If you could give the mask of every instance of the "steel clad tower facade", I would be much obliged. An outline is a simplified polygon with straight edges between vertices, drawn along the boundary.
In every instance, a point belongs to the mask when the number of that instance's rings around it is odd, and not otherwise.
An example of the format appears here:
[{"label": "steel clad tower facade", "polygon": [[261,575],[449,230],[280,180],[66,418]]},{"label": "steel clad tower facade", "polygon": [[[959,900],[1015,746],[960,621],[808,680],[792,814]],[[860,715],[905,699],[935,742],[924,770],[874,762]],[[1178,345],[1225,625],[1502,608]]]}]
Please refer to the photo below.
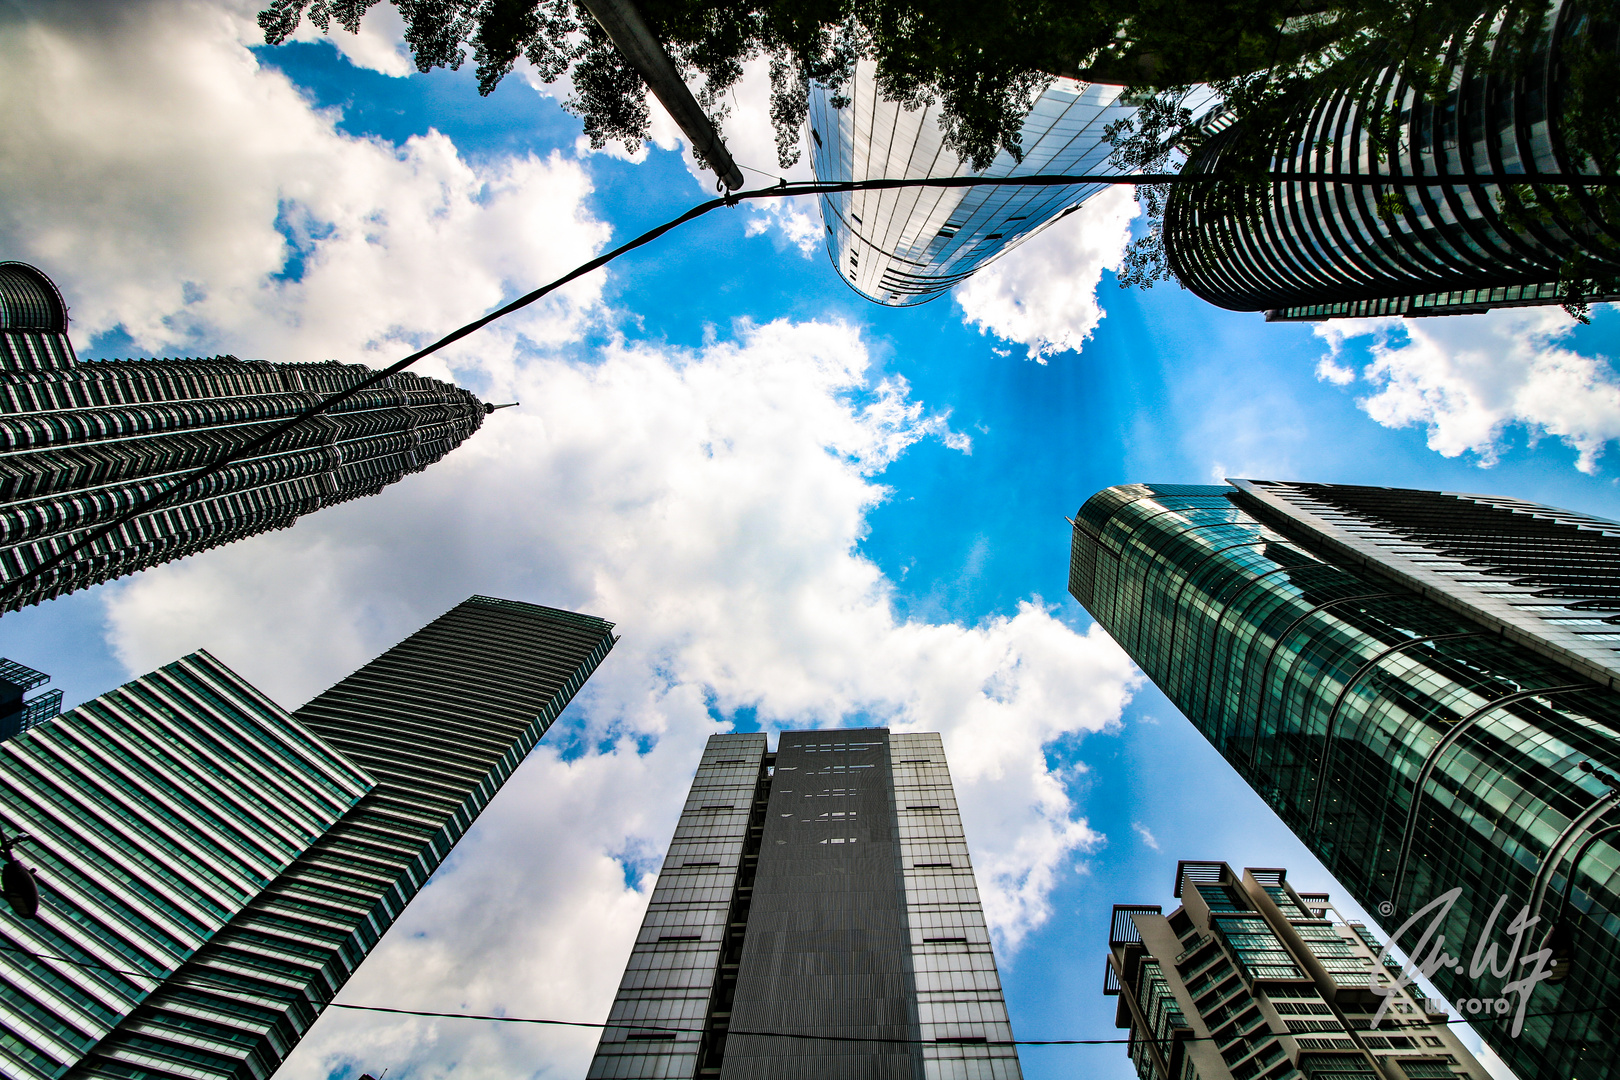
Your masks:
[{"label": "steel clad tower facade", "polygon": [[[841,277],[862,296],[893,307],[926,303],[1101,190],[1101,185],[1063,187],[910,189],[843,193],[820,196],[828,252]],[[1106,127],[1136,111],[1118,100],[1122,88],[1059,78],[1036,100],[1021,131],[1022,162],[1003,152],[980,174],[945,146],[938,104],[911,111],[883,97],[877,86],[875,63],[863,59],[843,92],[850,104],[837,109],[832,92],[813,84],[810,94],[811,159],[816,179],[825,182],[894,178],[1114,173]]]},{"label": "steel clad tower facade", "polygon": [[[1233,310],[1265,310],[1268,319],[1297,320],[1388,315],[1416,316],[1473,313],[1496,307],[1620,299],[1620,216],[1609,188],[1569,188],[1513,219],[1511,189],[1468,176],[1600,173],[1607,171],[1576,146],[1564,119],[1570,65],[1598,60],[1610,68],[1620,56],[1615,25],[1602,23],[1578,3],[1555,0],[1528,72],[1520,76],[1506,56],[1515,38],[1500,25],[1504,10],[1487,10],[1435,59],[1448,89],[1435,100],[1390,68],[1371,70],[1359,82],[1303,101],[1277,130],[1264,133],[1279,171],[1458,176],[1457,182],[1352,186],[1316,181],[1281,181],[1244,197],[1210,184],[1175,185],[1163,220],[1167,256],[1179,281],[1208,302]],[[1243,124],[1221,130],[1196,150],[1185,168],[1188,173],[1221,171]],[[1389,121],[1396,125],[1394,148],[1386,153],[1378,132]]]},{"label": "steel clad tower facade", "polygon": [[[1545,948],[1547,963],[1573,963],[1534,985],[1522,1031],[1514,1035],[1510,1016],[1479,1022],[1485,1041],[1525,1080],[1602,1080],[1620,1055],[1620,761],[1620,524],[1512,499],[1352,486],[1233,481],[1230,486],[1127,485],[1102,491],[1084,503],[1074,527],[1069,590],[1390,934],[1430,902],[1460,888],[1440,927],[1454,956],[1489,933],[1496,904],[1505,906],[1495,935],[1524,907],[1537,919],[1518,959]],[[1462,964],[1431,976],[1448,1000],[1479,1000],[1532,969],[1510,963],[1506,978]]]},{"label": "steel clad tower facade", "polygon": [[[137,498],[371,374],[361,365],[268,363],[228,357],[79,362],[68,336],[66,305],[50,280],[32,266],[0,263],[0,588],[27,575],[91,530],[118,516]],[[65,565],[35,577],[0,604],[0,611],[10,611],[267,530],[289,527],[300,515],[371,493],[438,460],[478,429],[490,408],[464,389],[404,372],[291,432],[258,456],[241,461],[166,505],[132,520]]]},{"label": "steel clad tower facade", "polygon": [[39,872],[39,918],[22,920],[0,906],[0,1074],[20,1080],[264,1080],[272,1074],[613,646],[612,624],[571,612],[474,596],[289,715],[206,653],[196,653],[0,744],[0,815],[31,838],[18,851]]},{"label": "steel clad tower facade", "polygon": [[783,733],[773,755],[763,734],[712,735],[703,755],[590,1072],[592,1080],[647,1078],[922,1080],[1016,1078],[1021,1075],[940,738],[935,734],[892,734],[884,728]]}]

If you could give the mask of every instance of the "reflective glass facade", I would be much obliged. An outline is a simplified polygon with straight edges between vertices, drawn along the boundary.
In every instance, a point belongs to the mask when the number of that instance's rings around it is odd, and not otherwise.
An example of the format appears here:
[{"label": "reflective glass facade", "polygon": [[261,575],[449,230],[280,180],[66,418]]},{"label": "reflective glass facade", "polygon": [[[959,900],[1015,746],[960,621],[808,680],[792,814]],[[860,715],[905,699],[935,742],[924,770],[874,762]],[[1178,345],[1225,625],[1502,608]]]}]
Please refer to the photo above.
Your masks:
[{"label": "reflective glass facade", "polygon": [[[232,357],[78,362],[68,336],[66,306],[45,274],[18,262],[0,264],[0,586],[16,581],[130,507],[138,499],[373,373],[362,365],[269,363]],[[290,432],[258,455],[236,463],[175,500],[120,527],[62,566],[33,579],[0,608],[10,611],[260,532],[291,526],[303,514],[371,493],[438,460],[478,429],[489,408],[470,393],[433,379],[403,372]]]},{"label": "reflective glass facade", "polygon": [[17,849],[26,864],[37,869],[41,895],[40,918],[21,920],[0,904],[0,1076],[54,1079],[100,1041],[355,804],[376,782],[211,657],[200,651],[0,744],[0,785],[7,824],[33,838]]},{"label": "reflective glass facade", "polygon": [[200,652],[0,745],[3,814],[36,838],[20,851],[39,871],[42,899],[39,921],[16,920],[0,907],[0,944],[37,956],[0,950],[0,1073],[8,1077],[120,1080],[263,1080],[270,1077],[616,641],[610,625],[587,615],[474,596],[289,715]]},{"label": "reflective glass facade", "polygon": [[710,737],[669,848],[598,1049],[588,1073],[590,1080],[638,1077],[674,1078],[699,1076],[699,1061],[717,1066],[733,1001],[743,936],[731,929],[747,923],[768,788],[765,734],[723,734]]},{"label": "reflective glass facade", "polygon": [[[1605,1077],[1618,1048],[1612,1003],[1620,992],[1620,853],[1616,791],[1581,764],[1620,765],[1620,693],[1517,641],[1503,624],[1468,616],[1434,587],[1423,593],[1398,561],[1385,565],[1366,551],[1354,559],[1324,534],[1249,492],[1274,486],[1251,480],[1245,487],[1130,485],[1104,490],[1086,502],[1075,525],[1069,588],[1203,734],[1366,907],[1391,932],[1412,913],[1456,886],[1464,890],[1442,929],[1450,943],[1476,942],[1501,896],[1512,913],[1527,905],[1566,936],[1575,964],[1566,980],[1538,985],[1529,1005],[1532,1015],[1515,1039],[1504,1021],[1477,1025],[1491,1046],[1525,1079]],[[1447,970],[1434,975],[1435,986],[1452,1001],[1500,992],[1500,980]],[[1511,591],[1522,583],[1506,574],[1491,575]],[[1540,507],[1549,522],[1563,512]]]},{"label": "reflective glass facade", "polygon": [[[1210,303],[1236,310],[1267,310],[1269,318],[1287,319],[1468,313],[1493,307],[1559,303],[1560,268],[1582,252],[1609,274],[1620,270],[1620,222],[1607,218],[1597,200],[1579,190],[1524,228],[1503,220],[1500,185],[1476,183],[1352,187],[1315,181],[1284,181],[1234,212],[1209,184],[1175,186],[1164,219],[1167,252],[1179,281]],[[1575,3],[1555,2],[1528,77],[1491,69],[1501,11],[1487,12],[1436,61],[1449,71],[1449,93],[1433,101],[1390,69],[1374,70],[1361,83],[1303,102],[1274,135],[1276,170],[1448,176],[1598,172],[1594,162],[1576,159],[1567,147],[1561,122],[1563,56],[1573,39],[1594,34],[1603,50],[1615,53],[1615,27],[1597,26]],[[1240,128],[1231,126],[1210,138],[1188,161],[1188,172],[1216,172]],[[1375,116],[1393,116],[1400,148],[1381,159],[1373,139]]]},{"label": "reflective glass facade", "polygon": [[0,658],[0,742],[60,714],[63,694],[59,688],[25,699],[24,695],[50,681],[50,676],[4,658]]},{"label": "reflective glass facade", "polygon": [[939,735],[859,729],[783,733],[777,752],[767,753],[764,735],[715,735],[706,749],[589,1076],[593,1078],[756,1077],[791,1080],[833,1076],[872,1080],[1016,1080],[1021,1074]]},{"label": "reflective glass facade", "polygon": [[[828,252],[841,277],[865,298],[894,307],[925,303],[1101,190],[1101,185],[1055,187],[934,189],[922,188],[832,194],[820,197]],[[844,91],[851,104],[835,109],[828,89],[813,85],[810,94],[811,160],[817,180],[828,182],[890,178],[1116,173],[1108,160],[1114,149],[1103,133],[1110,123],[1129,117],[1135,109],[1117,102],[1121,88],[1058,78],[1035,102],[1021,131],[1022,162],[1003,152],[980,174],[945,146],[938,104],[911,111],[881,97],[873,62],[862,60]]]},{"label": "reflective glass facade", "polygon": [[1167,916],[1158,905],[1115,905],[1103,993],[1119,996],[1115,1023],[1131,1032],[1127,1051],[1141,1080],[1486,1080],[1487,1074],[1450,1029],[1444,1009],[1408,990],[1395,992],[1375,1028],[1372,1021],[1384,999],[1372,987],[1390,988],[1391,974],[1377,962],[1383,944],[1363,925],[1343,920],[1325,894],[1298,894],[1280,869],[1246,869],[1240,877],[1225,863],[1183,862],[1178,865],[1175,894],[1183,904]]}]

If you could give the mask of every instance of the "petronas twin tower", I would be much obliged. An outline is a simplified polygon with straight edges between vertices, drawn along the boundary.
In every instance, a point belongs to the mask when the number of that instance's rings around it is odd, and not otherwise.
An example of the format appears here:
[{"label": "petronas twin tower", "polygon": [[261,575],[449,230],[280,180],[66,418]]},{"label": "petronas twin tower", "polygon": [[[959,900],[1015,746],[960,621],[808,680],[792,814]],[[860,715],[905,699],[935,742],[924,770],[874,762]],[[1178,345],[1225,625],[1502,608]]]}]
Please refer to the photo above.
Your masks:
[{"label": "petronas twin tower", "polygon": [[306,513],[372,493],[438,460],[477,430],[491,407],[459,387],[406,372],[356,395],[243,459],[55,563],[59,556],[154,492],[371,374],[364,366],[338,363],[293,364],[220,357],[79,362],[69,338],[66,305],[51,280],[31,265],[0,263],[0,612],[11,611],[261,532],[288,527]]}]

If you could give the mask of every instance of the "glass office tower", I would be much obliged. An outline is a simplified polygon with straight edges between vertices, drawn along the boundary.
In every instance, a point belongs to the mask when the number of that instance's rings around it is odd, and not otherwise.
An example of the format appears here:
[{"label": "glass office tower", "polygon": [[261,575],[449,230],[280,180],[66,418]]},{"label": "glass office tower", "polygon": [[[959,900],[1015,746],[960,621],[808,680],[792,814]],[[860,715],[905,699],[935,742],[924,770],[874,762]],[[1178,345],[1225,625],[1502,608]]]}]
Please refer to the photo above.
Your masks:
[{"label": "glass office tower", "polygon": [[[1511,499],[1347,486],[1234,481],[1231,486],[1129,485],[1107,489],[1085,502],[1074,525],[1070,591],[1388,932],[1453,887],[1463,890],[1441,929],[1455,954],[1479,940],[1500,897],[1508,897],[1494,934],[1505,941],[1507,921],[1527,904],[1539,919],[1532,940],[1575,962],[1566,979],[1535,986],[1523,1032],[1513,1038],[1506,1019],[1478,1025],[1490,1046],[1526,1080],[1598,1080],[1620,1053],[1615,1006],[1620,998],[1620,698],[1614,686],[1620,600],[1620,525]],[[1469,964],[1433,975],[1434,984],[1452,1001],[1499,994],[1504,979],[1469,976]]]},{"label": "glass office tower", "polygon": [[[1054,187],[913,188],[822,195],[821,204],[829,254],[842,279],[864,297],[889,306],[917,305],[931,300],[1102,189],[1102,185]],[[817,180],[824,182],[893,178],[1118,173],[1108,162],[1114,148],[1104,134],[1107,125],[1132,115],[1135,109],[1118,101],[1122,88],[1059,78],[1036,100],[1021,131],[1022,162],[1003,152],[980,174],[945,146],[938,103],[912,111],[881,96],[873,61],[863,60],[842,92],[851,102],[835,109],[831,91],[813,84],[810,93],[811,160]]]},{"label": "glass office tower", "polygon": [[261,532],[290,526],[303,514],[371,493],[438,460],[478,429],[490,407],[460,388],[406,372],[357,395],[163,506],[133,519],[68,562],[38,576],[31,572],[150,492],[372,374],[361,365],[268,363],[229,357],[79,362],[69,338],[66,304],[50,280],[31,265],[0,262],[0,590],[26,576],[29,580],[0,599],[0,613],[19,608]]},{"label": "glass office tower", "polygon": [[1487,1073],[1454,1033],[1444,1008],[1407,988],[1394,988],[1392,960],[1378,963],[1384,944],[1363,924],[1343,919],[1326,894],[1296,892],[1282,868],[1248,868],[1239,876],[1226,863],[1187,861],[1178,863],[1174,893],[1182,904],[1167,917],[1159,905],[1114,905],[1103,993],[1117,996],[1116,1025],[1130,1030],[1128,1053],[1141,1080],[1427,1080],[1487,1080]]},{"label": "glass office tower", "polygon": [[0,658],[0,742],[56,716],[61,712],[62,690],[54,689],[25,700],[24,695],[50,681],[50,676],[4,658]]},{"label": "glass office tower", "polygon": [[[1478,312],[1494,307],[1562,303],[1566,295],[1559,283],[1579,259],[1589,260],[1584,275],[1620,274],[1619,222],[1598,188],[1577,189],[1516,221],[1504,213],[1504,186],[1468,181],[1467,176],[1548,173],[1602,173],[1597,163],[1572,149],[1564,120],[1568,70],[1577,50],[1589,45],[1610,60],[1620,59],[1614,29],[1577,4],[1555,0],[1528,73],[1520,76],[1503,57],[1514,35],[1497,33],[1502,10],[1486,11],[1435,60],[1449,91],[1433,99],[1389,68],[1370,70],[1361,82],[1306,100],[1267,139],[1275,148],[1272,166],[1282,171],[1461,176],[1462,182],[1357,187],[1317,181],[1278,181],[1237,206],[1221,202],[1226,193],[1209,184],[1177,184],[1169,200],[1163,228],[1167,253],[1178,280],[1208,302],[1234,310],[1265,310],[1269,319],[1296,320],[1387,315],[1436,315]],[[1239,124],[1215,134],[1192,154],[1186,172],[1219,172],[1233,140],[1245,132]],[[1616,300],[1620,295],[1589,283],[1575,292],[1588,300]],[[1376,139],[1386,120],[1395,123],[1395,149],[1386,154]]]},{"label": "glass office tower", "polygon": [[940,737],[936,734],[892,734],[883,728],[782,733],[774,755],[764,734],[715,734],[707,744],[589,1074],[593,1080],[644,1078],[927,1080],[1016,1080],[1021,1074]]},{"label": "glass office tower", "polygon": [[17,851],[39,873],[40,917],[22,920],[0,905],[0,1075],[19,1080],[265,1080],[273,1073],[617,640],[609,623],[570,612],[474,596],[289,715],[206,653],[194,654],[0,744],[0,817],[32,838]]}]

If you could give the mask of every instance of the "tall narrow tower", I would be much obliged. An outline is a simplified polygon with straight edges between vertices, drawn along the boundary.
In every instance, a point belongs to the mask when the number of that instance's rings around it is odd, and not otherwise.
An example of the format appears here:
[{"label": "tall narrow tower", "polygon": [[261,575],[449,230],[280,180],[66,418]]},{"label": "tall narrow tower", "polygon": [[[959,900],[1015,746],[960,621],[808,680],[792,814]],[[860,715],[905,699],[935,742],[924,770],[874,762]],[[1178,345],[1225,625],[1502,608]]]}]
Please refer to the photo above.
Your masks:
[{"label": "tall narrow tower", "polygon": [[924,1076],[1017,1080],[1021,1074],[939,735],[892,734],[885,729],[784,732],[773,755],[763,734],[717,734],[709,739],[590,1071],[590,1078],[657,1078],[921,1080]]},{"label": "tall narrow tower", "polygon": [[289,715],[205,652],[194,654],[0,744],[0,817],[32,838],[17,848],[26,865],[37,867],[41,902],[37,919],[20,919],[0,905],[0,1075],[19,1080],[265,1080],[281,1063],[613,646],[612,625],[587,615],[474,596]]},{"label": "tall narrow tower", "polygon": [[[1620,689],[1620,524],[1509,498],[1339,485],[1233,480],[1230,486],[1127,485],[1098,492],[1075,515],[1069,590],[1389,934],[1429,910],[1398,948],[1412,949],[1432,917],[1457,965],[1435,970],[1432,983],[1451,1001],[1506,1000],[1511,983],[1530,977],[1527,1016],[1471,1013],[1488,1045],[1525,1080],[1606,1080],[1620,1048]],[[1508,944],[1514,918],[1524,911],[1535,920],[1520,946]],[[1501,950],[1482,968],[1474,948],[1482,939]]]},{"label": "tall narrow tower", "polygon": [[0,590],[0,612],[14,610],[257,533],[288,527],[304,514],[378,490],[440,459],[479,427],[489,408],[466,390],[406,372],[349,400],[149,513],[139,515],[67,562],[39,575],[37,568],[153,491],[373,373],[361,365],[268,363],[229,357],[78,362],[68,334],[66,305],[50,279],[30,265],[0,262]]},{"label": "tall narrow tower", "polygon": [[[841,277],[862,296],[889,306],[910,306],[931,300],[1102,189],[1102,185],[1044,187],[913,188],[822,195],[821,203],[829,254]],[[1118,101],[1122,88],[1059,78],[1037,99],[1021,130],[1022,162],[1002,151],[981,174],[945,146],[938,104],[911,111],[883,97],[878,88],[874,62],[862,60],[843,92],[850,103],[839,109],[827,88],[813,85],[810,96],[811,160],[817,179],[824,182],[979,175],[994,177],[1117,172],[1108,162],[1114,148],[1104,133],[1109,124],[1132,116],[1134,108]]]}]

